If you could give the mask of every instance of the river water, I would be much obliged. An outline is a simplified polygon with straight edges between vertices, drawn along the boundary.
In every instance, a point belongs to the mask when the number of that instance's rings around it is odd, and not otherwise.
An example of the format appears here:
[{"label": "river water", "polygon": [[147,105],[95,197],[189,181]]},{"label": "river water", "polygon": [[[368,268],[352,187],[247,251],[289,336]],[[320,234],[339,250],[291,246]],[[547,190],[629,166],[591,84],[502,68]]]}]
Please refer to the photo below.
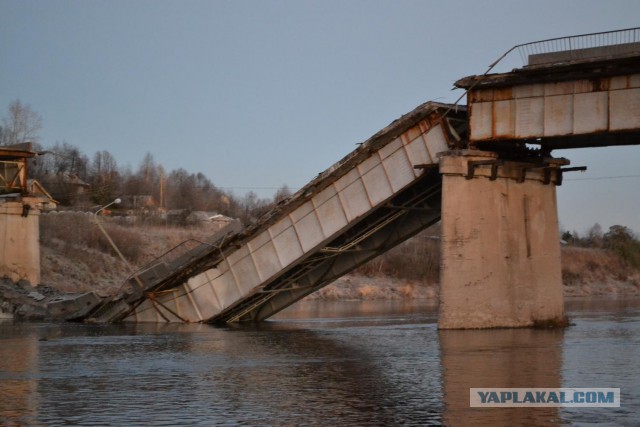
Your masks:
[{"label": "river water", "polygon": [[[206,325],[103,325],[0,322],[0,425],[111,425],[116,426],[149,425],[346,425],[361,426],[428,425],[640,425],[640,299],[628,300],[566,301],[567,311],[574,325],[564,330],[533,330],[437,331],[437,306],[425,301],[399,302],[302,302],[262,325],[249,327],[214,327]],[[622,389],[620,408],[469,408],[469,387],[613,387]]]}]

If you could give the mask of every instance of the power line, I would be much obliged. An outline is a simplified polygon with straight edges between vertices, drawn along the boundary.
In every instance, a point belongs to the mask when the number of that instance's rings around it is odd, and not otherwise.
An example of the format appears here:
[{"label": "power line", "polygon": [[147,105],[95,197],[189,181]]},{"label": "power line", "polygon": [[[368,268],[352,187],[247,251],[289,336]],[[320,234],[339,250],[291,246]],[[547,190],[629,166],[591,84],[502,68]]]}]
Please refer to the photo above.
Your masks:
[{"label": "power line", "polygon": [[[619,176],[608,176],[598,177],[576,178],[565,178],[564,181],[596,181],[601,180],[624,179],[635,179],[640,178],[640,175],[623,175]],[[218,189],[227,191],[236,190],[278,190],[282,188],[282,186],[274,187],[248,186],[216,186]],[[300,188],[288,187],[290,191],[296,192]]]},{"label": "power line", "polygon": [[[246,186],[248,187],[226,186],[222,187],[220,186],[216,186],[216,188],[224,190],[278,190],[284,187],[280,186],[276,187],[270,187]],[[295,188],[289,187],[287,186],[288,189],[292,191],[296,191],[300,188]]]},{"label": "power line", "polygon": [[[622,175],[620,176],[608,176],[598,177],[576,178],[567,178],[563,181],[592,181],[599,180],[622,179],[629,179],[640,178],[640,175]],[[247,186],[217,186],[215,187],[224,190],[278,190],[282,188],[282,186],[274,187]],[[288,187],[290,191],[295,191],[299,190],[299,188]]]},{"label": "power line", "polygon": [[259,190],[269,190],[273,189],[276,190],[282,187],[265,187],[249,186],[245,187],[233,186],[224,186],[222,187],[218,187],[216,188],[225,189],[233,189],[252,190],[252,189]]}]

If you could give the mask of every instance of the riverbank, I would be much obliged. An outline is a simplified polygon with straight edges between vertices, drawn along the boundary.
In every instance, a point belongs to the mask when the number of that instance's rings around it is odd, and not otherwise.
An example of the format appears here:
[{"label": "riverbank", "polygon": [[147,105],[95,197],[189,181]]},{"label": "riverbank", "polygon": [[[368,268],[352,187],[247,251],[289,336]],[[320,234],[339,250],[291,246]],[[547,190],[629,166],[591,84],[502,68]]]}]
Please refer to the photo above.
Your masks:
[{"label": "riverbank", "polygon": [[[90,215],[74,212],[44,214],[41,219],[41,247],[42,283],[63,292],[94,292],[103,296],[115,294],[132,271],[114,252],[112,248],[92,222]],[[436,225],[348,275],[309,297],[332,300],[341,299],[382,299],[437,298],[439,270],[439,231]],[[640,295],[640,270],[629,265],[614,252],[606,249],[564,245],[562,249],[562,276],[565,296],[636,295]],[[104,218],[104,226],[134,269],[141,268],[188,239],[200,239],[216,231],[205,227],[174,227],[132,223],[113,218]]]},{"label": "riverbank", "polygon": [[[116,256],[111,246],[91,221],[91,215],[75,212],[62,212],[41,215],[41,247],[42,283],[63,292],[95,292],[100,296],[114,295],[134,269],[139,269],[186,240],[193,239],[199,240],[215,231],[206,227],[174,227],[132,223],[118,218],[103,218],[104,226],[129,263],[131,268]],[[325,288],[310,296],[327,300],[348,299],[384,299],[437,298],[439,270],[439,229],[434,226]],[[566,245],[562,247],[562,277],[565,296],[640,295],[640,270],[633,267],[612,250]]]},{"label": "riverbank", "polygon": [[[613,271],[611,267],[604,262],[596,262],[592,259],[608,259],[608,255],[597,252],[581,255],[586,261],[573,259],[563,263],[563,292],[565,297],[640,297],[640,272],[632,271],[622,268],[618,271]],[[405,299],[438,299],[439,283],[428,283],[385,276],[369,277],[355,274],[345,276],[306,298],[314,299],[337,300]],[[574,257],[573,248],[562,252],[564,257]],[[574,269],[581,269],[581,274],[574,273]]]},{"label": "riverbank", "polygon": [[568,246],[562,248],[562,274],[565,297],[614,296],[640,296],[640,270],[634,268],[626,263],[612,251],[603,249]]},{"label": "riverbank", "polygon": [[[133,269],[140,268],[186,240],[202,238],[213,231],[197,227],[190,228],[135,225],[105,219],[105,227],[132,267],[116,256],[108,243],[100,240],[103,236],[91,222],[88,215],[80,213],[44,214],[41,219],[41,247],[42,285],[35,287],[25,282],[15,284],[3,279],[0,284],[0,313],[16,314],[17,317],[35,319],[48,317],[47,304],[52,301],[58,303],[65,295],[91,293],[104,297],[116,295]],[[306,298],[334,301],[341,300],[402,300],[419,299],[438,300],[439,246],[437,229],[432,229],[404,243],[371,262],[311,295]],[[565,297],[640,297],[640,270],[631,266],[611,250],[573,246],[562,246],[562,277]]]}]

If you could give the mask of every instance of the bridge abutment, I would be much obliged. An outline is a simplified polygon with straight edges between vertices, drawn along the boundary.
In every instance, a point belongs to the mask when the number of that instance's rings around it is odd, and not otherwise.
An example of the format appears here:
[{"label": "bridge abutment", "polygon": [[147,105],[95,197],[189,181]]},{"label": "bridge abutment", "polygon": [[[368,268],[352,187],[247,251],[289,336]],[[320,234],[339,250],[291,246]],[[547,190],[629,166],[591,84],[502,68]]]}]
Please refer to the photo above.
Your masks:
[{"label": "bridge abutment", "polygon": [[440,171],[443,176],[442,217],[441,279],[439,329],[458,329],[524,327],[540,325],[556,325],[565,323],[561,273],[559,233],[555,187],[561,178],[560,166],[569,163],[563,159],[548,159],[532,162],[501,161],[496,153],[470,150],[443,153],[440,160]]}]

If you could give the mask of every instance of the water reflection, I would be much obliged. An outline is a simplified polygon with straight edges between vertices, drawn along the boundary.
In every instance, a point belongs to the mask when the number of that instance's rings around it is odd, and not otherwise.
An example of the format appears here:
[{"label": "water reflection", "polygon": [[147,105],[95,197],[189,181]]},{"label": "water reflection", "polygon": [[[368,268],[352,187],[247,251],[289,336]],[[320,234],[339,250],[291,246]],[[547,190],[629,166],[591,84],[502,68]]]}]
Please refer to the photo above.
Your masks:
[{"label": "water reflection", "polygon": [[[38,405],[37,382],[36,378],[38,355],[37,349],[38,345],[38,338],[35,331],[25,331],[24,334],[0,340],[0,424],[13,425],[26,425],[33,424]],[[9,322],[3,322],[0,327],[6,326]]]},{"label": "water reflection", "polygon": [[638,415],[640,411],[640,360],[637,355],[640,344],[640,300],[636,298],[602,300],[600,304],[592,300],[568,300],[567,305],[567,313],[577,320],[565,338],[563,345],[563,359],[562,376],[567,386],[580,387],[619,387],[621,391],[621,408],[561,408],[561,416],[577,424],[622,425],[638,425]]},{"label": "water reflection", "polygon": [[[640,343],[640,303],[600,309],[598,305],[567,306],[576,325],[564,331],[529,330],[437,331],[436,308],[423,304],[385,304],[340,303],[302,305],[258,327],[216,328],[206,325],[143,324],[139,325],[28,324],[0,323],[0,425],[330,425],[553,425],[601,421],[604,414],[618,424],[633,424],[640,407],[640,367],[635,354]],[[469,408],[470,387],[621,387],[624,406],[611,410],[575,410],[547,408]]]},{"label": "water reflection", "polygon": [[[56,325],[60,333],[46,341],[38,341],[39,332],[33,331],[20,340],[33,344],[28,350],[31,362],[17,376],[30,387],[21,393],[21,401],[35,403],[19,405],[13,413],[3,400],[0,404],[0,424],[90,425],[128,425],[133,424],[200,425],[245,423],[252,425],[382,425],[439,423],[442,411],[436,325],[407,324],[402,314],[397,322],[381,323],[380,319],[311,321],[315,328],[310,330],[308,322],[272,322],[253,328],[215,328],[205,325]],[[20,350],[17,346],[2,345],[3,349],[13,348],[13,357],[3,357],[0,366],[3,372],[8,365],[19,366],[13,362]]]},{"label": "water reflection", "polygon": [[551,388],[561,387],[561,379],[563,330],[498,329],[496,330],[445,330],[439,332],[445,405],[443,420],[447,425],[502,425],[506,426],[519,425],[546,425],[559,423],[557,408],[537,408],[533,410],[529,408],[469,408],[469,389],[498,387]]},{"label": "water reflection", "polygon": [[370,353],[339,339],[334,339],[331,333],[324,333],[277,324],[267,324],[253,330],[233,331],[242,337],[234,342],[243,344],[231,350],[236,362],[221,371],[212,370],[207,376],[207,383],[215,386],[213,393],[216,401],[239,411],[238,415],[245,419],[249,416],[255,417],[250,421],[275,420],[284,424],[296,424],[304,413],[308,423],[319,425],[332,425],[339,419],[346,424],[391,425],[400,409],[393,397],[401,391],[381,373]]}]

